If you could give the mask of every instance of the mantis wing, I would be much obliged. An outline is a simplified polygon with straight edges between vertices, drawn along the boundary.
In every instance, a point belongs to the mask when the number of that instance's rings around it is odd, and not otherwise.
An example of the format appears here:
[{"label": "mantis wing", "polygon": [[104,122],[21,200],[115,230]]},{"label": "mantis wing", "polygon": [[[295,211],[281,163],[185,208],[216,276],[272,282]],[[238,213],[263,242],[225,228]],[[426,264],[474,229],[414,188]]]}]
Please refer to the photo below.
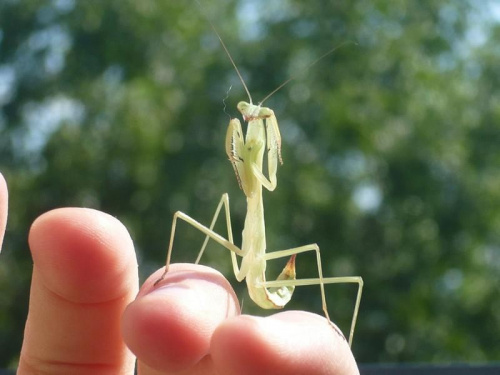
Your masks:
[{"label": "mantis wing", "polygon": [[230,121],[226,135],[226,152],[235,172],[240,188],[245,192],[246,182],[246,176],[243,170],[243,161],[240,156],[243,154],[244,142],[243,134],[241,125],[240,121],[236,118],[230,120]]},{"label": "mantis wing", "polygon": [[273,111],[271,110],[271,115],[266,118],[267,149],[268,151],[268,169],[269,179],[272,185],[276,186],[277,182],[276,177],[278,160],[281,165],[283,164],[281,153],[281,137],[276,117]]}]

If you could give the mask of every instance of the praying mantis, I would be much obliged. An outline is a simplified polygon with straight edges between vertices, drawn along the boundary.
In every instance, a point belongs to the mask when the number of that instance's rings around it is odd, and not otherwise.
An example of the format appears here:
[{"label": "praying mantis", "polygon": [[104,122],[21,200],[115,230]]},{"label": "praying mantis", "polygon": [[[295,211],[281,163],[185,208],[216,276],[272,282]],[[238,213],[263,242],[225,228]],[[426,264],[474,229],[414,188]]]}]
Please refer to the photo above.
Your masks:
[{"label": "praying mantis", "polygon": [[[239,185],[247,199],[247,211],[244,223],[241,248],[234,244],[233,238],[228,194],[224,193],[219,202],[210,225],[206,226],[181,211],[177,211],[173,217],[165,269],[162,275],[155,283],[156,286],[168,273],[178,219],[184,221],[206,235],[205,239],[195,263],[198,264],[210,238],[230,251],[233,271],[238,281],[246,280],[249,295],[256,304],[265,309],[282,309],[291,299],[296,286],[320,285],[322,308],[329,324],[343,337],[343,335],[330,319],[326,302],[325,285],[337,283],[354,283],[359,285],[350,329],[348,342],[351,347],[360,304],[364,280],[359,276],[331,277],[323,277],[320,249],[316,243],[267,253],[263,198],[263,187],[271,192],[276,189],[278,164],[283,164],[281,153],[281,137],[276,116],[272,109],[262,106],[263,102],[292,79],[287,80],[255,106],[248,88],[224,42],[212,22],[208,20],[233,66],[248,96],[249,102],[240,101],[237,107],[247,125],[247,130],[244,134],[239,118],[230,119],[225,141],[225,150],[235,172]],[[296,255],[306,252],[315,252],[318,274],[318,278],[296,279]],[[289,257],[288,262],[276,280],[268,281],[265,276],[267,261]],[[226,219],[227,239],[213,230],[223,207]],[[267,177],[263,171],[264,157],[267,153]],[[308,68],[333,51],[333,49],[310,64]],[[238,257],[243,258],[238,265]]]}]

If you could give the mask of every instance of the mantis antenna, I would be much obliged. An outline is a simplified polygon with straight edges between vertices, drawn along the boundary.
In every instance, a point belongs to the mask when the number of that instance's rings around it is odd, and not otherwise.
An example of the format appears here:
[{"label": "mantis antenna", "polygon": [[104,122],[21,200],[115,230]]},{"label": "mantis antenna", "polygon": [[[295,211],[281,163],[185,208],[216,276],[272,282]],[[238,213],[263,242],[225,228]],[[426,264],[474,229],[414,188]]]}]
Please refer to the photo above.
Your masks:
[{"label": "mantis antenna", "polygon": [[[357,46],[357,43],[352,41],[345,41],[342,43],[332,48],[301,69],[292,76],[279,85],[261,100],[257,105],[260,106],[268,99],[282,88],[292,81],[296,79],[301,73],[308,70],[313,66],[337,50],[346,45],[351,43]],[[240,80],[249,99],[249,103],[253,105],[253,101],[249,90],[244,80],[242,75],[237,66],[230,52],[215,26],[211,20],[207,15],[206,10],[199,0],[195,0],[202,10],[204,10],[204,16],[208,22],[221,44],[224,50],[236,72]]]},{"label": "mantis antenna", "polygon": [[250,104],[252,104],[253,103],[251,95],[247,86],[240,72],[229,51],[218,31],[213,23],[206,13],[206,10],[199,0],[194,0],[197,2],[201,9],[205,11],[204,16],[210,25],[215,34],[219,40],[224,50],[236,72],[246,92],[249,99]]},{"label": "mantis antenna", "polygon": [[274,94],[286,85],[295,79],[303,72],[309,70],[313,66],[323,59],[331,54],[338,49],[346,45],[347,44],[352,43],[356,45],[356,43],[351,41],[345,41],[339,45],[334,47],[310,63],[306,66],[302,68],[291,77],[286,80],[282,83],[259,102],[259,105],[261,105]]}]

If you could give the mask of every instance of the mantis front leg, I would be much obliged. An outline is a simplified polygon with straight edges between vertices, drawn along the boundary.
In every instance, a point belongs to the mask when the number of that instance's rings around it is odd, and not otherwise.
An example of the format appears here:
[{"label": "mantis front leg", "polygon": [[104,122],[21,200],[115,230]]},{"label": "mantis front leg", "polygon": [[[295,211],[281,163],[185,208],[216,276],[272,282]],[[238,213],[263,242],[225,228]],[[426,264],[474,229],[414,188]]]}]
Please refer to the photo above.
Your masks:
[{"label": "mantis front leg", "polygon": [[[264,186],[268,191],[274,191],[277,185],[277,171],[278,163],[283,164],[281,153],[281,137],[276,117],[273,111],[266,107],[255,106],[244,102],[239,102],[238,108],[248,122],[248,127],[246,139],[244,139],[241,124],[239,120],[235,118],[230,120],[226,136],[226,153],[233,166],[239,185],[247,197],[254,195],[256,190],[260,190],[260,186]],[[264,152],[264,147],[267,147],[267,156],[268,178],[262,173],[262,156]]]}]

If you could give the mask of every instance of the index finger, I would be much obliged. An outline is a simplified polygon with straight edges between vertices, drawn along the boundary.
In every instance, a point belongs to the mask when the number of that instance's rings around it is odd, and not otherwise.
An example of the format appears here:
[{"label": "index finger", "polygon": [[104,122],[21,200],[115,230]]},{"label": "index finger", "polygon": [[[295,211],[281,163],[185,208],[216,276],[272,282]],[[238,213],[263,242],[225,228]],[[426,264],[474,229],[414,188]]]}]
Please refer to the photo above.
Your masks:
[{"label": "index finger", "polygon": [[125,227],[114,217],[95,210],[79,208],[61,208],[43,214],[32,225],[29,236],[29,243],[34,263],[28,316],[18,370],[18,374],[46,373],[57,374],[122,374],[133,373],[134,359],[123,343],[120,333],[120,318],[125,306],[135,297],[138,287],[137,262],[132,241]]}]

